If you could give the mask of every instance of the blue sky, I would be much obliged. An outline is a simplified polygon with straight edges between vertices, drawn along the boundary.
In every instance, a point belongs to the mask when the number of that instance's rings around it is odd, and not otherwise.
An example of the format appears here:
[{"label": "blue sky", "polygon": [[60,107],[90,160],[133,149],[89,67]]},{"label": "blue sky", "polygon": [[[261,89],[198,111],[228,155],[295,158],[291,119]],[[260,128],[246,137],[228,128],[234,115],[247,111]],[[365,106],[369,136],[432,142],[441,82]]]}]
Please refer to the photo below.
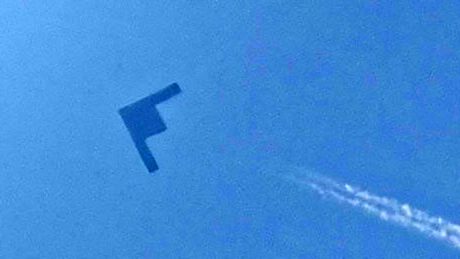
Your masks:
[{"label": "blue sky", "polygon": [[[288,184],[273,175],[288,174],[292,166],[310,169],[332,178],[351,183],[424,209],[459,223],[460,164],[459,41],[460,29],[459,4],[454,1],[407,1],[389,4],[378,1],[253,1],[246,3],[239,1],[130,1],[85,1],[37,2],[23,1],[0,1],[0,167],[0,258],[402,258],[457,258],[459,251],[420,235],[326,200]],[[184,93],[158,106],[169,130],[150,139],[149,144],[161,169],[154,175],[147,173],[117,112],[120,108],[174,82],[179,83]]]}]

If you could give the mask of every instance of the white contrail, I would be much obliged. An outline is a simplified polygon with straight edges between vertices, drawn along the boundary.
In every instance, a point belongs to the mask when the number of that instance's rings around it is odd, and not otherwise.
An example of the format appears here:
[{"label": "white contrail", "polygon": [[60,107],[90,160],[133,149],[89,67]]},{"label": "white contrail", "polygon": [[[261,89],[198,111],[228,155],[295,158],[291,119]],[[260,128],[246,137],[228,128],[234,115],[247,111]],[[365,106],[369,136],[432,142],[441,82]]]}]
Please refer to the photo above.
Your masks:
[{"label": "white contrail", "polygon": [[300,174],[284,177],[289,180],[299,185],[315,191],[321,195],[352,206],[360,209],[368,213],[376,216],[385,221],[391,222],[415,230],[428,236],[447,243],[460,250],[460,225],[452,223],[440,217],[431,216],[428,213],[412,207],[410,205],[401,203],[396,200],[376,195],[347,184],[340,183],[326,177],[317,175],[309,171],[303,170]]}]

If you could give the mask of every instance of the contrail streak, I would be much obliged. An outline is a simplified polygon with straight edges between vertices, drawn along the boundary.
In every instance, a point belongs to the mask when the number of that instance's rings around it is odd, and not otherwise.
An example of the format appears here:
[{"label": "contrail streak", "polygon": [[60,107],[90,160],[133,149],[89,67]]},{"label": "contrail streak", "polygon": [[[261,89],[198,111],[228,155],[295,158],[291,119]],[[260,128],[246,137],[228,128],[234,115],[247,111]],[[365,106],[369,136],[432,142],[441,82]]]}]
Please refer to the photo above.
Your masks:
[{"label": "contrail streak", "polygon": [[326,177],[315,174],[311,172],[302,170],[300,174],[288,176],[284,178],[303,187],[307,187],[323,196],[351,206],[360,209],[369,214],[374,215],[385,221],[392,222],[407,228],[415,230],[427,236],[447,243],[457,249],[460,249],[460,225],[452,223],[440,217],[432,216],[428,213],[405,204],[393,199],[376,195],[348,184],[340,183]]}]

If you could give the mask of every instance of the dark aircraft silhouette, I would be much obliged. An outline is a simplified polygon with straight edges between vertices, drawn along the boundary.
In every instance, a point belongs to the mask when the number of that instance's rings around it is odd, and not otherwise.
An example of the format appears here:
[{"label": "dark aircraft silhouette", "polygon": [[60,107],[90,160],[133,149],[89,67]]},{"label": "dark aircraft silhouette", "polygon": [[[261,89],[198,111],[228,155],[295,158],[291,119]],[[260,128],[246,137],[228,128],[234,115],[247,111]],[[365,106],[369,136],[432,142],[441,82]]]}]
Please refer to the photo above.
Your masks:
[{"label": "dark aircraft silhouette", "polygon": [[131,104],[120,109],[119,112],[143,161],[149,172],[153,172],[159,169],[159,168],[151,152],[146,143],[147,138],[165,131],[167,128],[158,111],[156,105],[167,100],[181,92],[181,90],[178,84],[174,83],[163,89],[134,103]]}]

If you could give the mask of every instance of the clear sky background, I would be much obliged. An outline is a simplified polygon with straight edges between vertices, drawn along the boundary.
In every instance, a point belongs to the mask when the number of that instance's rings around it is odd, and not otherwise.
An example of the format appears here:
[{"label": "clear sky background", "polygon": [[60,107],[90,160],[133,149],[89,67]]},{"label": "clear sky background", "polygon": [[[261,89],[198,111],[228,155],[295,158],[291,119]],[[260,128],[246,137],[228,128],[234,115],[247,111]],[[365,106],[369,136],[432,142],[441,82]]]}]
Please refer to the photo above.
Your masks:
[{"label": "clear sky background", "polygon": [[[391,197],[460,223],[460,55],[460,4],[456,1],[407,1],[387,3],[380,1],[213,1],[0,1],[0,258],[458,258],[459,251],[418,234],[326,200],[288,184],[275,175],[287,174],[294,165]],[[184,93],[158,106],[169,130],[150,139],[149,144],[161,169],[155,175],[147,173],[117,112],[119,108],[173,83],[179,83]]]}]

